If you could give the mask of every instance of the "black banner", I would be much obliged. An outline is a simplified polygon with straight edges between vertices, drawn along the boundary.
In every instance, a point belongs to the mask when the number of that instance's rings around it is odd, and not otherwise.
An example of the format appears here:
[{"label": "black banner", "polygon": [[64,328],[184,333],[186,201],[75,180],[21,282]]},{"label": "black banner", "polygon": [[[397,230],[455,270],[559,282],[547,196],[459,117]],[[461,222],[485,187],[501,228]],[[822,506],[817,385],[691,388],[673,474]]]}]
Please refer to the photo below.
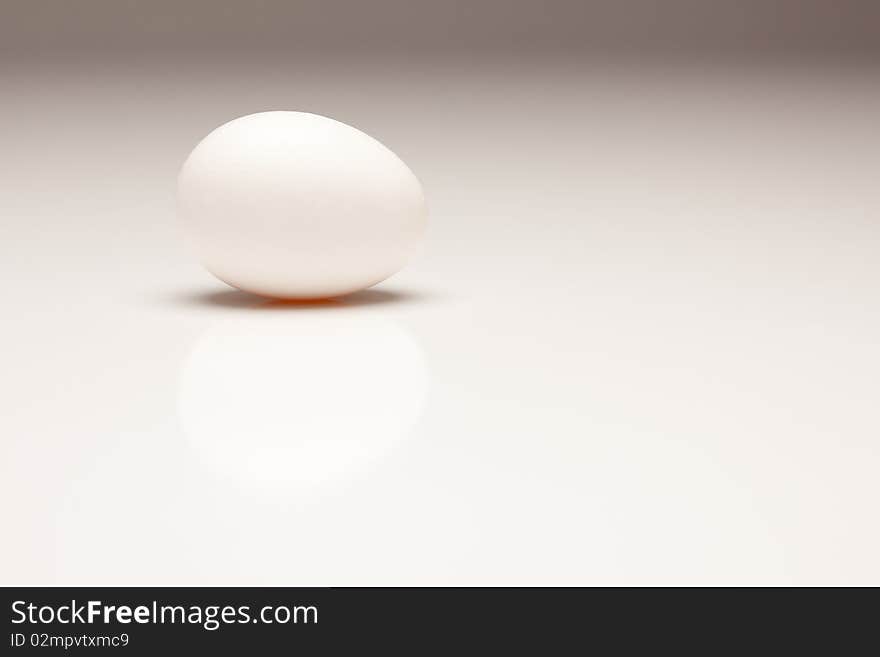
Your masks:
[{"label": "black banner", "polygon": [[2,655],[37,651],[145,654],[202,652],[215,649],[236,654],[258,650],[302,650],[312,654],[335,654],[344,650],[398,649],[414,655],[438,647],[459,652],[503,647],[530,648],[537,654],[585,652],[600,646],[618,652],[640,651],[647,647],[714,649],[788,649],[799,643],[840,653],[847,646],[874,645],[875,591],[831,589],[461,589],[185,588],[7,588],[2,590],[5,631]]}]

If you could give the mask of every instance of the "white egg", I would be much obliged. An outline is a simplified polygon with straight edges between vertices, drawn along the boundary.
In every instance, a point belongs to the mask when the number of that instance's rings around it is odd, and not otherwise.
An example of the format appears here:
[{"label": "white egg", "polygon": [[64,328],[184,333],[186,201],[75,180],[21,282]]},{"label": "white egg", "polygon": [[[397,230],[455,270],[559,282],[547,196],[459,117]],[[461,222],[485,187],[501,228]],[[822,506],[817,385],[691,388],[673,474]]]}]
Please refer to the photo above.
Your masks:
[{"label": "white egg", "polygon": [[267,297],[295,299],[337,297],[372,286],[400,270],[408,261],[423,235],[427,213],[421,185],[407,165],[384,145],[355,128],[326,117],[303,112],[269,111],[237,118],[215,129],[197,145],[183,165],[178,180],[178,208],[204,265],[216,277],[237,288]]}]

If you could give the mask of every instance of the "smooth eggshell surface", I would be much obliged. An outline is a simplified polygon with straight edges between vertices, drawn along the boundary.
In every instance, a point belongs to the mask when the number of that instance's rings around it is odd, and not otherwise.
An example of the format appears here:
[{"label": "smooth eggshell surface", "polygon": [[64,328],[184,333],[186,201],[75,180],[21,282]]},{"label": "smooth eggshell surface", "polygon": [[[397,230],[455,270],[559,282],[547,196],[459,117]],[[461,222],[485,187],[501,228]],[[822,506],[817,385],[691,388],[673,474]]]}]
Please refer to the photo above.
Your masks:
[{"label": "smooth eggshell surface", "polygon": [[271,111],[240,117],[217,128],[198,144],[183,165],[178,178],[178,210],[207,269],[224,282],[243,290],[268,297],[294,299],[325,298],[347,294],[374,285],[395,273],[406,264],[423,235],[427,211],[421,185],[407,166],[389,149],[360,130],[326,117],[303,112]]}]

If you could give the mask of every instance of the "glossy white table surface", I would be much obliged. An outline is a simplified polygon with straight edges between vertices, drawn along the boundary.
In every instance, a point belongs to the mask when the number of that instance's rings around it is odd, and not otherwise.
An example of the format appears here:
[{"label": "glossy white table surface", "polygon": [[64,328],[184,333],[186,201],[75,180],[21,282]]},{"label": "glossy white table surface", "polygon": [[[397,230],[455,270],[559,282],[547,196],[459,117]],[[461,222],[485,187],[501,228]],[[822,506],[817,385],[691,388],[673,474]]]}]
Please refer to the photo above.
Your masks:
[{"label": "glossy white table surface", "polygon": [[[5,69],[0,76],[3,152],[0,158],[0,521],[0,581],[4,584],[880,584],[880,376],[880,75],[860,68],[607,67],[563,60],[405,68],[388,62],[337,63],[325,69],[270,59],[263,63],[83,67],[75,63]],[[303,109],[333,116],[378,137],[407,161],[425,185],[432,217],[426,248],[409,268],[370,291],[338,302],[301,306],[273,304],[228,289],[193,262],[174,218],[173,193],[177,167],[201,135],[233,116],[271,108]]]}]

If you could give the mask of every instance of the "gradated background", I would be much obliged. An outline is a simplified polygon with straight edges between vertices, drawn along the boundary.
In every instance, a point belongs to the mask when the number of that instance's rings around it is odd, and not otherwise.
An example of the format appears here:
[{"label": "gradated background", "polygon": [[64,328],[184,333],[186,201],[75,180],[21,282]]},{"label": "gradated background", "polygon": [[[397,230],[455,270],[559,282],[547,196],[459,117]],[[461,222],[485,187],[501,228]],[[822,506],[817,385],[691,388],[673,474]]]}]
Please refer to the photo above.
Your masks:
[{"label": "gradated background", "polygon": [[[880,11],[876,2],[639,0],[287,2],[6,2],[0,4],[0,423],[0,584],[880,584],[878,367],[880,363]],[[336,302],[304,306],[270,303],[227,289],[195,264],[174,218],[174,175],[192,146],[211,129],[235,116],[267,109],[301,109],[342,119],[379,138],[409,163],[425,185],[432,221],[424,250],[408,269],[370,291]]]}]

